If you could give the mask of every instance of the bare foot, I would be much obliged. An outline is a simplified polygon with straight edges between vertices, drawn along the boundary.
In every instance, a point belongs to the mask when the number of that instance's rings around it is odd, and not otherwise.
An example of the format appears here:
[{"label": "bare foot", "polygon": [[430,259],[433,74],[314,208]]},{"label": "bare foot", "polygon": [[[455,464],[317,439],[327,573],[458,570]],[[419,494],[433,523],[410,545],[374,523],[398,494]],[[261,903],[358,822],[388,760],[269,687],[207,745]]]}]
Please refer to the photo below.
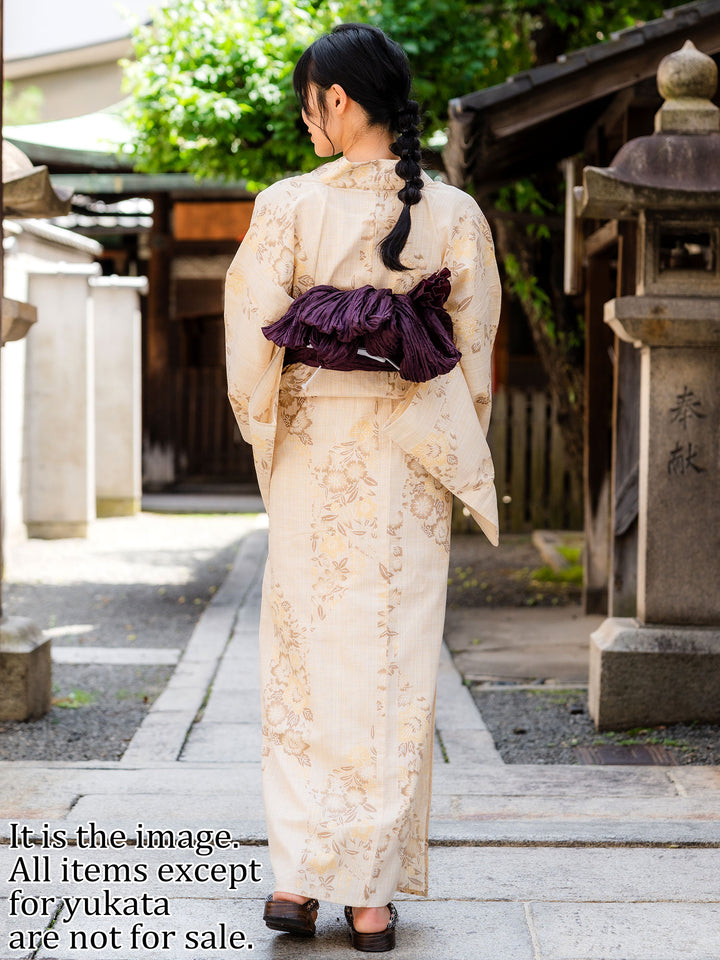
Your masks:
[{"label": "bare foot", "polygon": [[353,925],[356,931],[364,933],[372,933],[384,931],[388,925],[390,918],[390,910],[386,907],[352,907]]},{"label": "bare foot", "polygon": [[[286,901],[304,904],[309,898],[305,896],[295,894],[281,891],[273,891],[273,900],[280,901]],[[313,910],[311,913],[313,920],[317,920],[317,910]]]}]

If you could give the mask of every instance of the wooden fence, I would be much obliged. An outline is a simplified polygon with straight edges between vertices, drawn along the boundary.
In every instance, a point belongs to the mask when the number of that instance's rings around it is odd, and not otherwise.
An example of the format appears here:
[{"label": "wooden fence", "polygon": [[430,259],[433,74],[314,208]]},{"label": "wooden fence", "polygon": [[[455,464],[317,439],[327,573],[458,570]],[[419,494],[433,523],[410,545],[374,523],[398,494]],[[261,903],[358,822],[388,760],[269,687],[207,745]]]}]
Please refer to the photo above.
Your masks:
[{"label": "wooden fence", "polygon": [[[582,478],[570,466],[557,422],[556,403],[542,390],[499,390],[494,397],[489,440],[495,466],[501,532],[523,532],[535,529],[581,529],[583,521],[582,500]],[[227,397],[224,368],[186,369],[176,375],[175,392],[176,479],[210,482],[255,482],[250,448],[241,441]],[[461,509],[456,509],[454,523],[455,530],[478,529],[473,523],[463,518]]]},{"label": "wooden fence", "polygon": [[251,448],[242,441],[227,396],[227,384],[225,370],[221,367],[199,367],[176,370],[174,391],[175,415],[175,474],[178,481],[241,483],[255,483],[255,478]]},{"label": "wooden fence", "polygon": [[501,532],[521,532],[536,529],[581,529],[583,524],[582,495],[582,476],[570,465],[557,420],[557,404],[549,394],[539,390],[503,389],[495,394],[488,441],[494,457]]}]

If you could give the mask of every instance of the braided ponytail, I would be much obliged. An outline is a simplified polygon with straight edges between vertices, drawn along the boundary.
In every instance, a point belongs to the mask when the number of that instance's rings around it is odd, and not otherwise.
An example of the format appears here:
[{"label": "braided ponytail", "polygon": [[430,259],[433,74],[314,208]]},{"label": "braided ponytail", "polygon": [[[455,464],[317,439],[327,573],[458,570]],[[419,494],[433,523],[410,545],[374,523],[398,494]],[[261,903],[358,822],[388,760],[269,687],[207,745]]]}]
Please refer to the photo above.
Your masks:
[{"label": "braided ponytail", "polygon": [[400,158],[395,168],[396,172],[405,182],[405,186],[399,191],[398,196],[403,203],[403,208],[399,218],[391,231],[380,243],[380,251],[384,265],[389,269],[401,271],[408,269],[400,260],[400,255],[407,241],[411,224],[410,207],[419,202],[423,185],[420,162],[421,156],[419,134],[419,107],[416,101],[408,100],[406,105],[398,111],[397,118],[394,127],[401,133],[389,149]]}]

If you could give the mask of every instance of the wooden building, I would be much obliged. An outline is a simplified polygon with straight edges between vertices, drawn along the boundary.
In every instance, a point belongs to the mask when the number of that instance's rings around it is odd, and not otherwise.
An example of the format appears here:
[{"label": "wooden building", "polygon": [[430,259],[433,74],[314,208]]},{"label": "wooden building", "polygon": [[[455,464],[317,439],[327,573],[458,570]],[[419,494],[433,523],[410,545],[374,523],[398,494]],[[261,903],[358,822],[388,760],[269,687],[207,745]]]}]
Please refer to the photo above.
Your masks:
[{"label": "wooden building", "polygon": [[[111,0],[73,0],[71,17],[65,7],[29,0],[6,13],[5,66],[15,96],[33,88],[40,92],[37,114],[7,134],[36,165],[47,164],[56,185],[71,188],[75,194],[72,213],[60,224],[103,243],[102,272],[150,277],[149,293],[143,304],[143,458],[145,488],[178,486],[198,483],[256,485],[250,452],[241,439],[226,399],[222,321],[222,291],[225,272],[248,224],[253,195],[237,184],[197,182],[189,175],[135,175],[122,149],[130,134],[122,120],[122,70],[118,59],[133,56],[129,25]],[[145,22],[151,16],[152,0],[131,0],[124,6]]]},{"label": "wooden building", "polygon": [[[71,188],[75,194],[72,213],[61,224],[103,243],[103,272],[149,277],[149,293],[143,304],[143,477],[145,489],[187,489],[197,486],[256,487],[251,452],[241,438],[227,400],[223,324],[223,287],[226,270],[249,224],[254,196],[238,184],[197,182],[188,174],[137,175],[115,155],[39,142],[43,135],[41,123],[36,130],[37,142],[12,138],[34,162],[48,164],[55,185]],[[92,123],[92,117],[69,120],[65,124]]]},{"label": "wooden building", "polygon": [[[621,146],[634,137],[653,134],[655,114],[662,104],[654,79],[661,59],[689,40],[720,63],[720,0],[702,0],[665,11],[664,17],[618,33],[607,42],[568,54],[553,63],[516,75],[502,85],[462,96],[450,104],[450,136],[445,158],[452,182],[461,187],[471,183],[480,199],[503,184],[562,163],[566,173],[565,288],[585,315],[584,527],[586,536],[585,610],[629,617],[634,614],[635,558],[637,550],[638,356],[632,345],[621,342],[603,322],[603,304],[612,297],[635,292],[636,234],[631,222],[579,220],[575,217],[573,188],[579,181],[583,165],[608,166]],[[611,428],[615,422],[617,441],[612,449]]]}]

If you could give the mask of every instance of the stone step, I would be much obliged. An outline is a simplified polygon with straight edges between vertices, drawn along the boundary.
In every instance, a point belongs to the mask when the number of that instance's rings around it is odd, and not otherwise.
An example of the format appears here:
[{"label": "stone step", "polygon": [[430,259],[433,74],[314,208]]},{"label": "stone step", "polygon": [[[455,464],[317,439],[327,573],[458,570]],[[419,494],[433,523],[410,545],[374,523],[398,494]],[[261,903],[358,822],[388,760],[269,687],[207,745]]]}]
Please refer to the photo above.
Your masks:
[{"label": "stone step", "polygon": [[[469,765],[446,763],[436,755],[433,776],[433,794],[464,794],[468,796],[569,796],[593,798],[606,797],[676,797],[713,796],[717,800],[720,790],[720,768],[707,766],[652,767],[644,766],[500,765]],[[120,761],[80,761],[64,762],[0,761],[0,802],[25,790],[62,789],[64,785],[73,786],[76,795],[100,792],[117,793],[150,792],[171,794],[201,792],[235,793],[240,785],[255,776],[259,784],[260,764],[258,760],[248,763],[226,762],[187,762],[139,761],[131,764]]]},{"label": "stone step", "polygon": [[[436,848],[430,850],[430,893],[426,902],[397,897],[400,916],[397,948],[392,956],[407,960],[427,960],[440,956],[445,960],[566,960],[716,960],[720,955],[720,874],[715,850],[580,849]],[[176,960],[197,958],[199,936],[204,936],[202,958],[224,958],[252,945],[252,955],[263,960],[298,960],[298,941],[268,931],[261,919],[263,897],[272,889],[265,847],[246,847],[203,858],[185,851],[120,850],[103,852],[73,849],[69,858],[79,863],[146,864],[148,879],[141,888],[148,897],[167,897],[168,916],[89,916],[93,901],[69,900],[79,906],[73,917],[64,902],[53,927],[60,941],[50,954],[56,960],[104,956],[110,960],[134,960],[169,955]],[[23,882],[23,897],[30,906],[34,896],[55,897],[45,905],[51,912],[62,898],[101,897],[105,882],[60,882],[56,876],[63,851],[54,852],[50,884]],[[317,937],[312,944],[312,957],[342,960],[348,955],[347,933],[340,906],[322,903]],[[5,944],[11,929],[42,930],[50,917],[24,917],[21,924],[9,916],[9,900],[0,904],[0,936]],[[111,897],[139,896],[139,884],[112,883]],[[13,870],[15,851],[0,847],[0,868],[6,876]],[[221,867],[212,880],[195,879],[194,870],[199,863]],[[109,937],[114,927],[117,949],[101,948],[103,934]],[[160,864],[188,864],[183,872],[168,866],[159,874]],[[232,951],[226,944],[229,931],[238,931]],[[165,932],[168,950],[157,951]]]},{"label": "stone step", "polygon": [[[394,960],[495,960],[569,960],[719,960],[720,908],[717,904],[673,903],[512,903],[453,900],[433,900],[422,902],[403,901]],[[198,934],[204,933],[202,960],[227,960],[230,948],[218,945],[221,932],[241,931],[244,949],[251,947],[254,960],[295,960],[308,949],[294,938],[271,933],[262,922],[262,900],[170,898],[168,917],[100,919],[76,916],[71,924],[56,923],[60,945],[50,953],[54,960],[89,960],[101,956],[107,960],[156,960],[160,956],[172,956],[173,960],[197,960]],[[317,935],[311,943],[313,960],[347,960],[349,947],[347,928],[340,907],[322,904]],[[97,939],[114,926],[117,931],[119,950],[70,949],[71,930]],[[159,953],[153,935],[160,935],[168,931],[167,949]],[[0,917],[0,935],[5,939],[10,928],[8,918]],[[36,918],[24,921],[23,928],[42,928],[42,922]],[[131,944],[132,927],[149,939]],[[197,933],[188,943],[186,937],[192,930]],[[214,946],[208,946],[207,937],[212,935]]]},{"label": "stone step", "polygon": [[176,665],[182,652],[177,648],[108,647],[93,647],[88,645],[62,646],[54,645],[51,651],[52,663],[65,664],[129,665]]},{"label": "stone step", "polygon": [[[720,769],[711,767],[619,767],[494,765],[470,766],[443,762],[436,756],[433,780],[434,809],[451,818],[480,819],[503,816],[570,820],[656,817],[671,819],[719,818],[720,810],[717,801],[720,788]],[[0,807],[7,818],[50,819],[66,817],[76,802],[93,797],[105,797],[131,805],[137,795],[167,797],[172,802],[193,804],[196,798],[210,793],[219,801],[228,802],[242,794],[260,795],[260,764],[219,762],[139,763],[89,761],[84,763],[62,763],[0,762]]]},{"label": "stone step", "polygon": [[[645,848],[469,846],[463,848],[435,846],[430,850],[430,898],[437,899],[504,901],[549,901],[580,902],[598,899],[609,902],[679,902],[718,903],[720,899],[720,875],[717,849],[689,849]],[[239,845],[198,854],[191,848],[144,849],[134,846],[104,850],[69,847],[35,854],[47,858],[49,881],[24,876],[17,857],[24,853],[26,868],[35,869],[28,852],[0,846],[0,871],[27,895],[94,896],[108,886],[117,897],[141,893],[156,896],[259,898],[273,891],[267,845]],[[87,880],[87,868],[109,872]],[[142,864],[145,880],[133,873]],[[183,871],[177,864],[190,865]]]}]

